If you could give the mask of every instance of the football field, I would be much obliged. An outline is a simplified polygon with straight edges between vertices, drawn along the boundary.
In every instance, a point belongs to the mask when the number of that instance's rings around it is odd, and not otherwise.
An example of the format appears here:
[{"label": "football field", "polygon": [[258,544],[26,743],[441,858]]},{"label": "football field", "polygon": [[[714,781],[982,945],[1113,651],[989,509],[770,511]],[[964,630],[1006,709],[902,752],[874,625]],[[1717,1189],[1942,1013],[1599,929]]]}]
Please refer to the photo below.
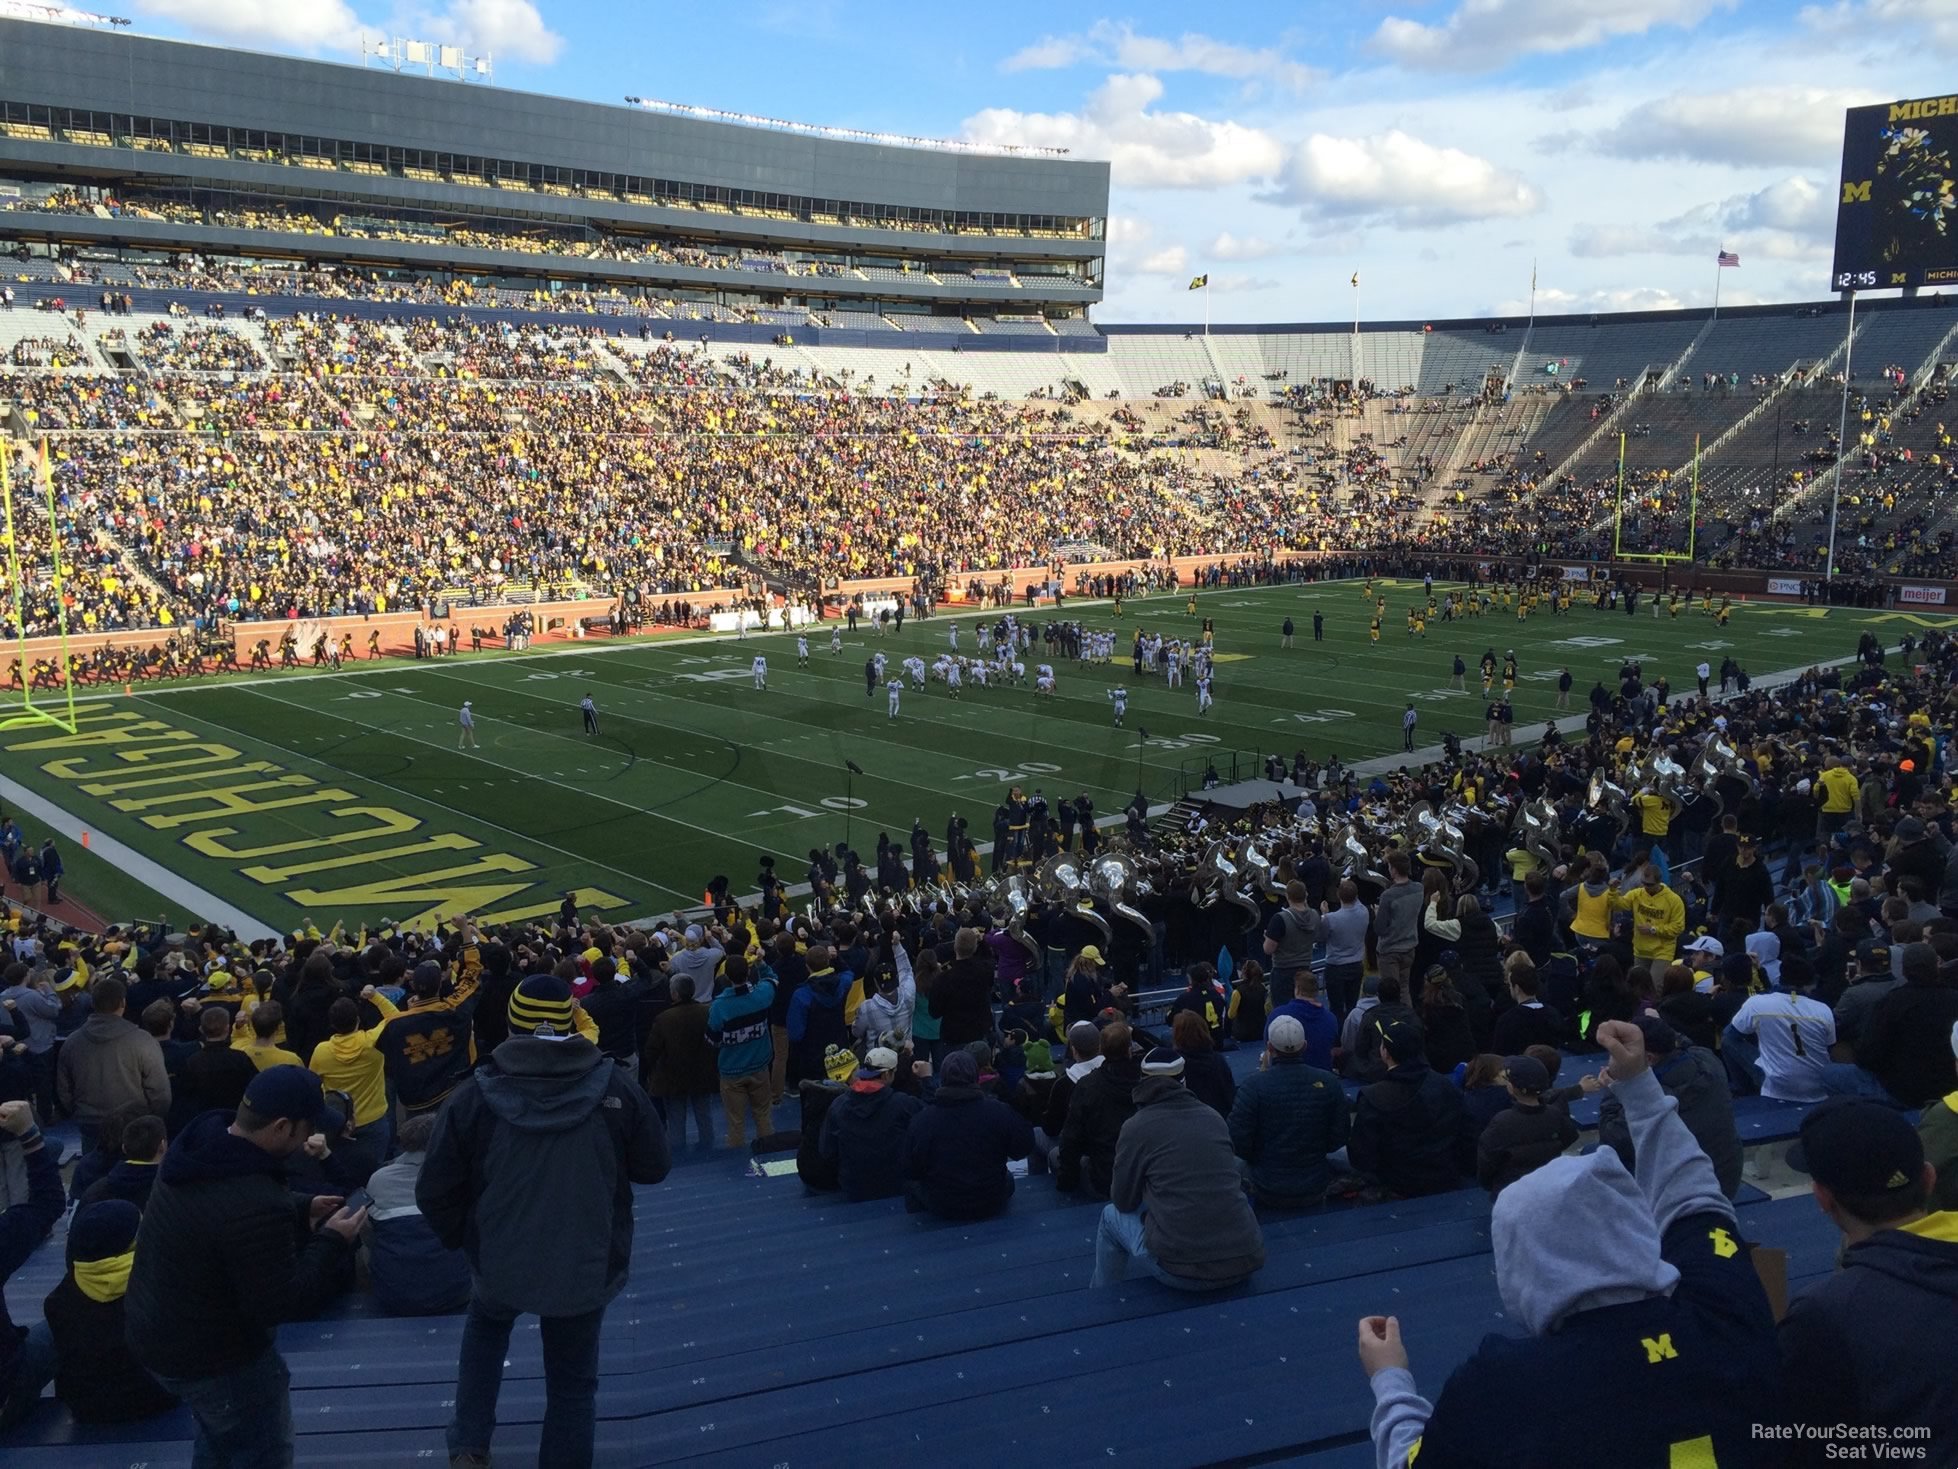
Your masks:
[{"label": "football field", "polygon": [[[976,614],[908,621],[901,636],[858,631],[833,655],[828,624],[811,630],[809,667],[798,669],[794,634],[559,643],[527,654],[483,653],[141,687],[83,693],[77,734],[50,727],[0,729],[0,807],[18,811],[27,837],[89,828],[271,929],[432,919],[466,911],[493,922],[553,913],[567,889],[587,908],[623,920],[695,905],[714,874],[750,893],[762,853],[798,883],[810,848],[847,838],[869,860],[880,830],[901,843],[919,818],[939,845],[954,811],[986,842],[994,806],[1015,783],[1057,799],[1086,792],[1106,818],[1141,789],[1151,802],[1173,800],[1210,757],[1249,776],[1266,750],[1354,761],[1398,750],[1405,702],[1420,709],[1419,744],[1483,732],[1477,661],[1486,648],[1518,652],[1517,744],[1532,740],[1553,712],[1558,669],[1573,671],[1572,711],[1629,656],[1690,694],[1695,663],[1735,655],[1755,676],[1848,655],[1867,625],[1893,646],[1906,632],[1958,622],[1951,614],[1739,605],[1726,629],[1695,612],[1673,619],[1592,610],[1431,623],[1423,640],[1404,631],[1419,583],[1378,583],[1389,608],[1376,646],[1358,582],[1204,592],[1192,619],[1182,594],[1128,602],[1119,623],[1108,603],[1069,603],[1063,615],[1118,633],[1118,659],[1105,667],[1057,659],[1058,695],[1039,699],[1029,685],[1044,650],[1027,656],[1029,686],[907,689],[894,720],[883,688],[866,695],[864,661],[881,648],[895,673],[908,655],[933,660],[955,621],[970,655]],[[1193,689],[1135,676],[1126,654],[1134,628],[1193,637],[1203,616],[1215,619],[1216,708],[1200,718]],[[141,873],[94,861],[70,874],[73,896],[107,918],[153,914],[158,906]],[[457,709],[471,700],[480,749],[458,751]],[[1129,688],[1127,727],[1115,728],[1108,689]],[[599,709],[600,735],[584,734],[578,705],[588,693]],[[1455,653],[1469,665],[1466,694],[1448,688]],[[768,658],[768,689],[753,687],[751,658]],[[1299,627],[1292,650],[1279,647],[1286,615]],[[1313,610],[1325,613],[1325,641],[1311,639]]]}]

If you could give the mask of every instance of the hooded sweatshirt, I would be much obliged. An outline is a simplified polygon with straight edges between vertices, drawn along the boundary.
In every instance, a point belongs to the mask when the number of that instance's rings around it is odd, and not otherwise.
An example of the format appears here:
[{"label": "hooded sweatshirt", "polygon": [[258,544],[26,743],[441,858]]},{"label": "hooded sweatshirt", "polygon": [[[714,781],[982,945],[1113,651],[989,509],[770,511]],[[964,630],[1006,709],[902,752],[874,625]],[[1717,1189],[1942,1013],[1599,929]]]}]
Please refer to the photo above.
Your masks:
[{"label": "hooded sweatshirt", "polygon": [[57,1065],[56,1098],[80,1122],[95,1123],[125,1105],[140,1104],[151,1114],[167,1118],[172,1096],[162,1052],[155,1038],[119,1015],[93,1014],[62,1044]]},{"label": "hooded sweatshirt", "polygon": [[849,1045],[849,1032],[844,1003],[854,979],[848,970],[828,969],[812,973],[791,999],[787,1019],[787,1029],[790,1045],[790,1081],[823,1075],[821,1059],[830,1045]]},{"label": "hooded sweatshirt", "polygon": [[363,1129],[388,1114],[389,1106],[385,1082],[385,1058],[377,1046],[389,1019],[401,1012],[383,995],[378,992],[371,999],[383,1019],[371,1029],[331,1035],[315,1047],[308,1067],[321,1077],[326,1089],[348,1092],[353,1099],[355,1127]]},{"label": "hooded sweatshirt", "polygon": [[306,1201],[287,1190],[284,1161],[230,1130],[234,1114],[207,1111],[171,1142],[143,1215],[125,1305],[128,1345],[138,1361],[152,1373],[189,1377],[214,1375],[241,1365],[272,1348],[276,1324],[312,1317],[350,1281],[351,1247],[335,1232],[310,1229]]},{"label": "hooded sweatshirt", "polygon": [[897,1196],[903,1191],[903,1175],[899,1162],[909,1124],[923,1106],[918,1098],[893,1090],[881,1080],[857,1080],[827,1109],[820,1127],[819,1144],[821,1155],[836,1164],[838,1185],[849,1200],[856,1201]]},{"label": "hooded sweatshirt", "polygon": [[1135,1113],[1122,1128],[1114,1162],[1111,1203],[1125,1214],[1143,1210],[1144,1244],[1164,1272],[1182,1279],[1220,1288],[1244,1280],[1264,1265],[1265,1255],[1261,1231],[1244,1192],[1226,1120],[1173,1077],[1147,1076],[1134,1087]]},{"label": "hooded sweatshirt", "polygon": [[[1610,1420],[1610,1462],[1636,1467],[1681,1462],[1674,1450],[1710,1439],[1699,1458],[1733,1466],[1766,1462],[1772,1452],[1753,1436],[1755,1424],[1782,1422],[1780,1379],[1771,1310],[1711,1165],[1676,1115],[1676,1104],[1649,1071],[1616,1085],[1638,1158],[1636,1179],[1608,1147],[1582,1157],[1559,1157],[1512,1183],[1495,1199],[1492,1228],[1497,1280],[1506,1315],[1527,1337],[1489,1335],[1451,1377],[1432,1406],[1416,1393],[1410,1371],[1391,1367],[1373,1375],[1373,1433],[1378,1469],[1399,1469],[1418,1453],[1419,1465],[1502,1464],[1508,1469],[1564,1469],[1597,1456],[1599,1412]],[[1544,1411],[1545,1405],[1581,1404],[1587,1411]]]},{"label": "hooded sweatshirt", "polygon": [[459,1086],[441,1110],[415,1189],[416,1202],[443,1246],[465,1250],[480,1292],[513,1310],[547,1316],[578,1315],[602,1307],[625,1285],[633,1234],[631,1185],[659,1183],[671,1168],[667,1141],[643,1092],[582,1035],[556,1040],[518,1034],[503,1042],[479,1070]]},{"label": "hooded sweatshirt", "polygon": [[[1958,1441],[1958,1386],[1946,1351],[1958,1313],[1958,1212],[1937,1212],[1899,1228],[1883,1229],[1844,1251],[1839,1271],[1796,1296],[1780,1328],[1779,1341],[1789,1402],[1797,1422],[1815,1425],[1841,1423],[1911,1425],[1929,1429],[1929,1444],[1949,1447]],[[1796,1464],[1825,1463],[1823,1442],[1797,1442],[1788,1461]]]}]

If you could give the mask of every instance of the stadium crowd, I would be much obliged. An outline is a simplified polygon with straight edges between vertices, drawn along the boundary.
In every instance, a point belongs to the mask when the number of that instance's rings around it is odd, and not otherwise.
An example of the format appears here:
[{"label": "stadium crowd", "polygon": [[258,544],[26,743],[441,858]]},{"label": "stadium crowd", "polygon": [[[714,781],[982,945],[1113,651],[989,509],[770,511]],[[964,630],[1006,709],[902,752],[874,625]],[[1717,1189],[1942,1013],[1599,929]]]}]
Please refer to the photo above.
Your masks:
[{"label": "stadium crowd", "polygon": [[[1690,1370],[1667,1378],[1618,1374],[1622,1434],[1646,1448],[1710,1437],[1726,1462],[1776,1461],[1749,1441],[1750,1424],[1926,1423],[1945,1448],[1958,1443],[1958,1388],[1934,1351],[1958,1298],[1958,771],[1958,643],[1934,633],[1890,659],[1871,639],[1850,671],[1814,670],[1782,688],[1660,700],[1629,669],[1617,693],[1595,689],[1585,736],[1498,747],[1371,782],[1313,769],[1306,797],[1331,818],[1424,799],[1498,812],[1542,799],[1558,811],[1549,841],[1499,828],[1496,863],[1519,900],[1505,935],[1457,862],[1399,844],[1352,868],[1342,847],[1307,836],[1278,867],[1253,929],[1228,934],[1229,967],[1186,958],[1180,990],[1147,992],[1148,964],[1059,904],[1014,914],[998,889],[938,883],[972,871],[973,851],[881,841],[874,867],[846,849],[810,853],[811,906],[798,912],[769,859],[745,904],[717,877],[712,913],[644,928],[609,927],[566,900],[557,920],[482,931],[464,916],[430,930],[317,928],[243,945],[215,926],[70,932],[12,904],[0,1016],[0,1273],[15,1270],[66,1212],[68,1272],[24,1337],[0,1319],[0,1422],[34,1416],[47,1386],[82,1421],[124,1421],[187,1403],[208,1463],[276,1462],[292,1431],[272,1328],[360,1288],[389,1313],[467,1312],[449,1442],[452,1464],[488,1463],[501,1359],[517,1314],[543,1318],[548,1395],[544,1463],[588,1462],[600,1319],[630,1270],[632,1196],[689,1148],[792,1153],[804,1186],[966,1222],[999,1214],[1022,1189],[1053,1187],[1097,1206],[1094,1284],[1145,1275],[1185,1293],[1226,1289],[1264,1267],[1260,1213],[1482,1188],[1492,1196],[1496,1275],[1519,1337],[1489,1337],[1431,1401],[1417,1393],[1396,1317],[1359,1323],[1380,1461],[1569,1463],[1596,1449],[1592,1419],[1541,1408],[1582,1394],[1604,1365],[1667,1333]],[[1843,1231],[1842,1266],[1774,1322],[1733,1211],[1743,1162],[1732,1097],[1751,1092],[1797,1113],[1816,1203]],[[1577,1157],[1570,1102],[1602,1092],[1599,1150]],[[1176,836],[1130,824],[1137,860],[1184,861]],[[81,1140],[65,1185],[39,1123],[60,1118]],[[1718,756],[1702,786],[1663,785],[1661,756],[1689,771]],[[1571,1053],[1602,1063],[1572,1086],[1556,1084]],[[1621,808],[1595,801],[1593,777],[1628,783]]]}]

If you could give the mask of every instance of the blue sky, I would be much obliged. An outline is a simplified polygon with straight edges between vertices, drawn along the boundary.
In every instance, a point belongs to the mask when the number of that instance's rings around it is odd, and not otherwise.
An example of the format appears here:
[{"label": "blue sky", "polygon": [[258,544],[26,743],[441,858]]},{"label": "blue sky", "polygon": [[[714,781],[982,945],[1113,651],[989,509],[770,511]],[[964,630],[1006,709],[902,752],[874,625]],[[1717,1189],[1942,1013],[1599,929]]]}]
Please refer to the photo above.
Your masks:
[{"label": "blue sky", "polygon": [[119,10],[146,31],[333,58],[356,56],[361,29],[493,49],[498,84],[613,103],[628,94],[873,130],[1058,146],[1114,165],[1106,320],[1198,320],[1190,276],[1210,273],[1212,320],[1345,320],[1357,304],[1370,320],[1523,310],[1535,271],[1540,314],[1703,304],[1712,299],[1719,248],[1743,257],[1720,281],[1723,302],[1806,300],[1825,296],[1844,106],[1947,92],[1958,51],[1958,0],[1349,0],[1349,4],[1130,5],[1073,11],[1026,3],[896,8],[820,0],[759,0],[727,7],[537,0],[132,0]]}]

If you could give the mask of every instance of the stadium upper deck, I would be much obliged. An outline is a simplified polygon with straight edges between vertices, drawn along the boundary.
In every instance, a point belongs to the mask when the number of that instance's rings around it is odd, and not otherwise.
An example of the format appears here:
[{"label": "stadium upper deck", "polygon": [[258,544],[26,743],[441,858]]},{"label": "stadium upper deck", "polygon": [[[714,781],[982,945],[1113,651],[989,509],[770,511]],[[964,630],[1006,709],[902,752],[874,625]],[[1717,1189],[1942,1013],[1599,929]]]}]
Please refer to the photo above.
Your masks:
[{"label": "stadium upper deck", "polygon": [[114,32],[0,19],[0,183],[13,197],[3,233],[11,240],[179,259],[185,254],[496,277],[537,289],[616,289],[737,312],[808,311],[852,325],[920,317],[981,317],[1047,335],[1047,320],[1080,321],[1101,292],[1109,171],[1106,163],[830,139]]}]

